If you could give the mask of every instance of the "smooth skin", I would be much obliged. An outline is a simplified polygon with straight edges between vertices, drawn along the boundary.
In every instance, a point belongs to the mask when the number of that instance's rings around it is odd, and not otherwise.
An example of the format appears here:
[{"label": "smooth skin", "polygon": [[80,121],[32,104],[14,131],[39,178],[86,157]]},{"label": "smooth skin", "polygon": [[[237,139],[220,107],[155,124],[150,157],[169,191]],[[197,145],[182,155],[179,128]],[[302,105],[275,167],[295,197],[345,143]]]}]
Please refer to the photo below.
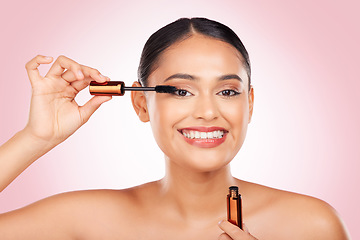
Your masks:
[{"label": "smooth skin", "polygon": [[[0,239],[232,239],[236,240],[255,239],[296,239],[337,240],[350,239],[339,217],[327,203],[311,197],[278,190],[236,179],[231,174],[229,164],[242,146],[253,110],[254,94],[252,86],[248,92],[248,79],[239,52],[229,44],[200,35],[194,35],[173,45],[163,53],[149,79],[149,85],[168,84],[183,89],[173,94],[158,94],[151,92],[132,92],[131,97],[134,108],[141,121],[150,122],[156,141],[165,155],[166,175],[160,180],[124,190],[95,190],[64,193],[39,201],[24,208],[0,215]],[[74,97],[93,80],[102,82],[110,80],[94,69],[80,65],[72,60],[62,56],[58,58],[44,78],[38,74],[37,67],[41,64],[49,64],[52,60],[39,55],[26,65],[33,90],[29,124],[0,148],[0,190],[4,189],[12,180],[34,161],[68,137],[87,121],[93,112],[110,97],[95,97],[80,108],[74,101]],[[180,129],[198,127],[219,127],[227,129],[226,140],[217,147],[206,148],[192,145],[185,141]],[[237,185],[243,199],[243,211],[244,231],[226,221],[226,195],[230,185]],[[140,86],[136,81],[133,86]]]}]

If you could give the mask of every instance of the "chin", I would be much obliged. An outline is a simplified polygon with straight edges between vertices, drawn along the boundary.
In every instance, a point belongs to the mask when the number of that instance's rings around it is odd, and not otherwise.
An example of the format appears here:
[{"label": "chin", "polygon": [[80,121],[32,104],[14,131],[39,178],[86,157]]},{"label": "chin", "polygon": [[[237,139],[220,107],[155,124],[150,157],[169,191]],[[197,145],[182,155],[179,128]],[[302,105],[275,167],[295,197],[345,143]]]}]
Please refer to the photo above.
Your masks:
[{"label": "chin", "polygon": [[186,168],[190,171],[197,172],[212,172],[220,170],[225,167],[230,163],[233,158],[233,157],[226,156],[220,155],[220,156],[213,152],[206,152],[208,153],[186,154],[189,156],[184,156],[185,154],[183,154],[181,158],[174,159],[172,160],[170,157],[170,161],[175,161],[177,162],[177,164],[182,166]]}]

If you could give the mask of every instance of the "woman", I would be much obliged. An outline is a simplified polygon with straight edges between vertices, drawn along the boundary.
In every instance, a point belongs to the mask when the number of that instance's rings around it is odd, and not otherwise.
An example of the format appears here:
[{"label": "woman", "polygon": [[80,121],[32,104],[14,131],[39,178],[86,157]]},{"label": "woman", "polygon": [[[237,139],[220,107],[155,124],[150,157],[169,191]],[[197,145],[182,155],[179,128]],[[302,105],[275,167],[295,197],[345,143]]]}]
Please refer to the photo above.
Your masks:
[{"label": "woman", "polygon": [[[165,155],[166,173],[163,179],[132,188],[121,190],[99,190],[72,192],[58,195],[45,199],[19,210],[0,215],[0,239],[278,239],[348,239],[345,229],[335,211],[323,201],[310,197],[274,189],[240,180],[231,176],[229,164],[241,148],[253,112],[254,93],[250,79],[251,74],[248,53],[234,32],[222,24],[203,18],[188,19],[180,19],[164,27],[152,35],[144,46],[139,68],[139,82],[135,82],[133,86],[173,85],[179,90],[172,94],[149,92],[132,92],[131,96],[134,109],[142,122],[150,122],[157,143]],[[29,122],[26,127],[0,148],[0,190],[4,189],[14,178],[37,159],[75,132],[101,104],[112,98],[105,96],[95,96],[83,106],[78,106],[74,100],[77,93],[89,85],[90,81],[104,82],[111,80],[94,69],[81,65],[63,55],[56,60],[45,77],[40,76],[37,67],[41,64],[52,63],[52,57],[36,56],[26,66],[33,90]],[[225,197],[231,185],[238,186],[243,199],[243,211],[244,231],[226,221],[226,206]]]}]

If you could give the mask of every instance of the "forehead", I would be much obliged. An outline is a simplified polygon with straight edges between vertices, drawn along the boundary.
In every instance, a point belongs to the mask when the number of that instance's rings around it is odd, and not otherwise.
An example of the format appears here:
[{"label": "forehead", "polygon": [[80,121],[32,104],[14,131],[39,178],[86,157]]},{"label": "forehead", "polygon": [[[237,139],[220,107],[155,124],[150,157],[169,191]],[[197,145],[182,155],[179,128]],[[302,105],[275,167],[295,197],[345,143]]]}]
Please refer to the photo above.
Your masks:
[{"label": "forehead", "polygon": [[210,78],[226,74],[238,74],[243,79],[247,79],[247,74],[243,62],[243,58],[237,49],[231,45],[225,42],[209,37],[197,34],[195,34],[170,46],[160,56],[155,70],[150,74],[149,78],[150,82],[154,79],[165,79],[169,76],[178,73],[184,73],[194,75],[205,78]]}]

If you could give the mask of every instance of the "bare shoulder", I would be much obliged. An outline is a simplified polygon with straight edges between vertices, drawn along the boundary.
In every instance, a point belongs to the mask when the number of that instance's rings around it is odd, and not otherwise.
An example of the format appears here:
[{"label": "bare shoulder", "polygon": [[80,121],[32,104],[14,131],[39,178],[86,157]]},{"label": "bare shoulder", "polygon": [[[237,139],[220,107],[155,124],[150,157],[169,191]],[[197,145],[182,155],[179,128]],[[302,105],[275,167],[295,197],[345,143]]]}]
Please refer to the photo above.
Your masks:
[{"label": "bare shoulder", "polygon": [[[256,221],[264,229],[270,230],[276,228],[277,239],[289,237],[292,239],[340,239],[338,240],[350,239],[342,221],[335,209],[324,201],[313,197],[296,193],[276,189],[257,184],[246,182],[242,182],[249,197],[255,204],[250,203],[250,207],[257,209],[252,216],[249,221]],[[265,224],[274,226],[268,229]],[[265,235],[270,236],[269,231]]]},{"label": "bare shoulder", "polygon": [[[133,225],[131,222],[137,216],[136,212],[140,211],[138,203],[138,192],[144,191],[149,185],[146,184],[142,186],[121,190],[88,190],[63,193],[46,198],[23,208],[0,215],[0,235],[5,236],[3,239],[24,239],[24,237],[34,239],[75,239],[79,238],[84,239],[112,239],[114,236],[127,238],[127,228]],[[15,229],[23,229],[19,232]],[[41,232],[41,237],[38,236]]]}]

